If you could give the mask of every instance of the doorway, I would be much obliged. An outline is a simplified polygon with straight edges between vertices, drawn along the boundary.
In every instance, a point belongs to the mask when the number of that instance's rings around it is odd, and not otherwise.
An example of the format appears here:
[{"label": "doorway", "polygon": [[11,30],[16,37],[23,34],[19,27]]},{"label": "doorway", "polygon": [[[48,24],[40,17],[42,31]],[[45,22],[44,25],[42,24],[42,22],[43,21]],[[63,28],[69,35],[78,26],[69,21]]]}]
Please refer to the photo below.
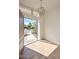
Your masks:
[{"label": "doorway", "polygon": [[40,36],[40,24],[38,20],[37,19],[25,18],[24,19],[24,45],[27,45],[36,41],[39,40]]}]

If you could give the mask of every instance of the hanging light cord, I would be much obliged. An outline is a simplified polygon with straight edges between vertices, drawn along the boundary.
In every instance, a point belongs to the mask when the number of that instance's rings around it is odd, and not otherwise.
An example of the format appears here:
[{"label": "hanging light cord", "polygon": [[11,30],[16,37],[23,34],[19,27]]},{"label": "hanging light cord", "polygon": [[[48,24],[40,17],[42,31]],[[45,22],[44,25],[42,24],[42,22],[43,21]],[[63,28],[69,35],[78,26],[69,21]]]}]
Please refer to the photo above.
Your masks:
[{"label": "hanging light cord", "polygon": [[41,4],[41,8],[42,6],[42,0],[40,0]]}]

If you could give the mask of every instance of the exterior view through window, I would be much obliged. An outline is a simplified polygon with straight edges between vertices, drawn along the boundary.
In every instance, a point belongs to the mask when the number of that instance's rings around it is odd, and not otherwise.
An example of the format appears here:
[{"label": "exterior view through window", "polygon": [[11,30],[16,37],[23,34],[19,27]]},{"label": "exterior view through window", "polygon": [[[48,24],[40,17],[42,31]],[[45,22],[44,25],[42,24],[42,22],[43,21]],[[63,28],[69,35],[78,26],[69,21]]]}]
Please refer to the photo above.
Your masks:
[{"label": "exterior view through window", "polygon": [[39,24],[37,20],[28,18],[24,18],[24,45],[26,45],[38,40],[38,24]]}]

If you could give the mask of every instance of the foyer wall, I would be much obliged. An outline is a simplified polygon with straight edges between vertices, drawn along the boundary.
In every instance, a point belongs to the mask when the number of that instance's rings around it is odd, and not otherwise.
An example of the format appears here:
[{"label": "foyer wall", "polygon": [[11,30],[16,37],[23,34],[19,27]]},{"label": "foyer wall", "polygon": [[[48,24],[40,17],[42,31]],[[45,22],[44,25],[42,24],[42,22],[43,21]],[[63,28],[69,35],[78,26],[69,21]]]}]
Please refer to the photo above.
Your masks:
[{"label": "foyer wall", "polygon": [[19,12],[19,50],[23,50],[22,49],[24,45],[24,18],[20,10]]},{"label": "foyer wall", "polygon": [[45,19],[45,30],[44,35],[45,39],[51,42],[58,44],[60,44],[60,32],[59,34],[60,30],[60,11],[59,7],[57,7],[55,8],[49,12],[47,14],[46,12]]}]

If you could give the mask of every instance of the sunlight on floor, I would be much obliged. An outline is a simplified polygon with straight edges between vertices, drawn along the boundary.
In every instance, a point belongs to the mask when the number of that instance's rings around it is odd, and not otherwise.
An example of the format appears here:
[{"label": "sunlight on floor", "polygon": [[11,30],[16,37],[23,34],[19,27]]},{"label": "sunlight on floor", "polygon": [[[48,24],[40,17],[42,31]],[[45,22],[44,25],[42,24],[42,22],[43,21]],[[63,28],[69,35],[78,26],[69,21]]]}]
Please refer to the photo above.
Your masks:
[{"label": "sunlight on floor", "polygon": [[34,51],[35,51],[43,55],[48,57],[58,46],[56,45],[51,44],[39,41],[36,42],[28,45],[26,47],[33,50]]},{"label": "sunlight on floor", "polygon": [[26,45],[35,41],[37,41],[37,38],[32,34],[29,35],[24,37],[24,45]]}]

